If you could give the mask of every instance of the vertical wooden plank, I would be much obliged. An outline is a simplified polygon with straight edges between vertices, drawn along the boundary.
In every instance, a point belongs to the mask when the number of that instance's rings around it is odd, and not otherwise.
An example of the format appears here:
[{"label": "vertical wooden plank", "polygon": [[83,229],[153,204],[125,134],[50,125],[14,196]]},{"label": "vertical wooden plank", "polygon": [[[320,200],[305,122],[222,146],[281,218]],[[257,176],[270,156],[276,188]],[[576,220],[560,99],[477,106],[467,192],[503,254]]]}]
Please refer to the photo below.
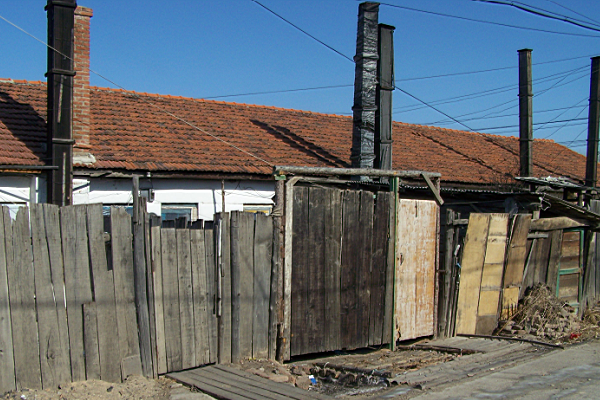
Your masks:
[{"label": "vertical wooden plank", "polygon": [[326,335],[326,351],[341,350],[340,334],[341,336],[340,319],[341,311],[340,298],[341,243],[342,239],[342,191],[337,189],[329,189],[327,192],[327,205],[325,215],[325,234],[324,238],[325,246],[325,288],[324,286],[326,307],[325,314],[325,322],[323,325]]},{"label": "vertical wooden plank", "polygon": [[152,219],[158,217],[154,216],[152,218],[147,211],[146,199],[144,199],[142,213],[144,221],[144,248],[146,268],[147,301],[149,317],[149,321],[152,371],[152,376],[154,379],[158,378],[158,362],[156,333],[157,327],[156,327],[154,286],[154,275],[152,256],[152,244],[150,235],[150,231],[152,224]]},{"label": "vertical wooden plank", "polygon": [[455,330],[457,334],[474,334],[476,330],[477,318],[477,311],[480,293],[481,279],[484,262],[490,222],[490,215],[472,213],[469,218],[469,222],[465,238],[464,247],[461,264],[460,281],[457,304],[456,325]]},{"label": "vertical wooden plank", "polygon": [[84,344],[85,354],[86,375],[86,379],[100,379],[101,375],[98,336],[98,326],[96,308],[96,302],[91,302],[83,305]]},{"label": "vertical wooden plank", "polygon": [[58,325],[58,335],[62,352],[62,363],[64,363],[64,372],[58,379],[64,383],[71,382],[71,363],[69,351],[69,340],[67,314],[65,292],[66,294],[64,271],[60,219],[60,210],[58,206],[48,204],[44,204],[43,208],[46,231],[45,233],[48,246],[48,253],[50,264],[50,270],[56,309],[56,314]]},{"label": "vertical wooden plank", "polygon": [[0,394],[17,389],[16,388],[11,318],[11,313],[9,299],[9,291],[7,269],[9,264],[13,264],[12,247],[12,226],[8,208],[4,206],[0,206]]},{"label": "vertical wooden plank", "polygon": [[307,303],[308,291],[307,287],[308,255],[308,210],[309,192],[307,187],[295,187],[293,190],[293,223],[292,246],[293,250],[291,286],[291,337],[290,350],[292,355],[304,354],[307,346],[308,339],[307,320]]},{"label": "vertical wooden plank", "polygon": [[307,268],[306,281],[307,294],[306,298],[307,310],[307,335],[308,342],[305,351],[309,353],[316,353],[324,351],[325,330],[322,329],[325,322],[325,308],[324,277],[325,255],[325,242],[324,238],[325,232],[326,189],[318,187],[312,187],[309,189],[308,222],[308,237],[304,239],[307,240]]},{"label": "vertical wooden plank", "polygon": [[82,305],[92,301],[92,294],[88,247],[86,212],[86,206],[71,206],[61,208],[61,223],[65,277],[67,311],[69,332],[72,381],[86,380],[84,352],[83,311]]},{"label": "vertical wooden plank", "polygon": [[137,318],[135,306],[134,265],[132,243],[131,218],[123,207],[112,207],[110,216],[111,224],[111,236],[113,271],[114,280],[117,322],[117,330],[119,338],[119,347],[121,355],[121,371],[123,379],[132,374],[142,374],[142,369],[140,356],[138,332]]},{"label": "vertical wooden plank", "polygon": [[556,293],[556,290],[558,278],[558,272],[560,261],[563,234],[563,230],[556,230],[550,232],[550,251],[546,281],[546,283],[549,287],[552,293]]},{"label": "vertical wooden plank", "polygon": [[373,215],[374,213],[374,200],[373,193],[368,191],[362,191],[360,198],[360,224],[361,228],[359,232],[360,248],[358,270],[357,269],[358,290],[357,301],[358,299],[357,312],[358,335],[357,342],[358,347],[367,347],[369,344],[370,313],[371,295],[372,259]]},{"label": "vertical wooden plank", "polygon": [[161,227],[158,225],[151,227],[152,259],[152,273],[154,281],[154,298],[155,314],[157,354],[157,373],[162,374],[167,373],[167,359],[166,348],[165,325],[165,319],[164,302],[162,257],[161,234]]},{"label": "vertical wooden plank", "polygon": [[383,343],[389,343],[391,349],[395,349],[394,335],[395,327],[395,295],[394,295],[396,276],[396,253],[398,249],[396,246],[398,233],[397,230],[398,225],[397,220],[399,205],[398,186],[399,178],[391,178],[391,184],[390,203],[388,229],[389,235],[387,242],[387,259],[386,276],[385,303],[383,325]]},{"label": "vertical wooden plank", "polygon": [[341,313],[341,339],[342,348],[353,349],[358,348],[360,344],[357,339],[359,336],[358,328],[357,299],[358,275],[361,245],[357,234],[360,230],[360,191],[345,190],[343,200],[342,230],[343,228],[342,243],[341,270],[341,297],[340,301]]},{"label": "vertical wooden plank", "polygon": [[503,285],[502,306],[503,317],[511,316],[512,310],[516,309],[518,302],[514,302],[513,290],[507,291],[507,289],[516,288],[520,289],[522,285],[523,275],[527,254],[527,237],[531,223],[531,215],[527,214],[520,214],[515,216],[512,232],[507,251]]},{"label": "vertical wooden plank", "polygon": [[[99,375],[102,380],[110,382],[121,382],[119,343],[114,341],[114,331],[117,321],[114,285],[113,272],[108,269],[104,236],[102,205],[97,204],[87,206],[87,221],[89,236],[89,247],[95,299],[94,312],[97,319],[97,325],[99,365]],[[86,366],[90,365],[87,359],[87,347],[86,350]]]},{"label": "vertical wooden plank", "polygon": [[269,315],[268,350],[268,360],[277,360],[277,350],[278,326],[281,326],[281,320],[279,317],[279,313],[282,297],[279,290],[282,279],[280,278],[282,269],[282,241],[280,236],[282,228],[282,180],[276,183],[276,191],[275,206],[271,215],[273,219],[272,242],[272,256],[271,261],[270,284]]},{"label": "vertical wooden plank", "polygon": [[383,338],[384,302],[386,284],[387,260],[387,252],[388,230],[390,214],[390,194],[387,192],[377,192],[373,222],[372,251],[371,296],[369,316],[369,345],[381,345]]},{"label": "vertical wooden plank", "polygon": [[204,230],[205,238],[205,244],[206,266],[209,308],[208,321],[208,332],[209,338],[208,338],[210,362],[212,363],[217,361],[218,353],[218,326],[216,305],[217,289],[215,254],[215,246],[214,227],[211,225],[207,225]]},{"label": "vertical wooden plank", "polygon": [[11,308],[11,320],[13,339],[16,385],[18,389],[25,388],[34,388],[38,389],[42,387],[37,327],[36,315],[34,275],[30,232],[29,231],[29,210],[24,207],[18,209],[16,219],[12,225],[12,232],[5,238],[12,241],[13,260],[7,264],[7,271],[9,286],[9,297]]},{"label": "vertical wooden plank", "polygon": [[[60,336],[57,308],[53,287],[46,233],[46,227],[44,219],[43,205],[33,204],[31,208],[31,227],[33,258],[33,264],[35,279],[35,294],[37,309],[37,314],[41,372],[42,372],[42,387],[47,388],[54,388],[62,384],[69,382],[71,378],[70,373],[68,347],[63,348]],[[57,285],[57,289],[62,290],[61,285]]]},{"label": "vertical wooden plank", "polygon": [[176,229],[177,253],[178,276],[179,292],[179,305],[181,332],[182,362],[182,368],[187,369],[195,366],[195,343],[194,324],[193,303],[192,278],[190,248],[190,233],[188,229]]},{"label": "vertical wooden plank", "polygon": [[501,291],[508,229],[508,214],[490,214],[490,220],[485,255],[482,274],[477,316],[476,334],[491,335],[497,326],[500,296]]},{"label": "vertical wooden plank", "polygon": [[221,248],[221,255],[220,259],[221,265],[219,269],[221,276],[222,289],[221,296],[221,315],[220,320],[221,332],[219,335],[219,342],[218,359],[219,363],[231,363],[231,356],[232,308],[231,264],[230,259],[231,255],[230,240],[230,220],[229,213],[219,213],[219,228]]},{"label": "vertical wooden plank", "polygon": [[210,357],[207,328],[208,326],[208,307],[206,283],[206,264],[204,234],[204,229],[190,229],[192,286],[194,323],[195,349],[195,364],[199,365],[208,364]]},{"label": "vertical wooden plank", "polygon": [[177,371],[182,369],[182,349],[180,340],[181,336],[178,277],[177,266],[177,246],[175,229],[171,228],[163,228],[161,231],[161,255],[162,277],[164,312],[166,363],[168,372]]},{"label": "vertical wooden plank", "polygon": [[248,213],[240,212],[239,219],[239,227],[240,233],[239,237],[240,245],[238,249],[240,262],[240,356],[244,359],[252,357],[253,303],[253,253],[254,231],[254,214]]},{"label": "vertical wooden plank", "polygon": [[272,239],[273,223],[272,218],[261,213],[257,213],[254,229],[254,262],[253,305],[252,342],[252,357],[256,359],[266,359],[268,355],[269,315],[269,310],[271,269]]}]

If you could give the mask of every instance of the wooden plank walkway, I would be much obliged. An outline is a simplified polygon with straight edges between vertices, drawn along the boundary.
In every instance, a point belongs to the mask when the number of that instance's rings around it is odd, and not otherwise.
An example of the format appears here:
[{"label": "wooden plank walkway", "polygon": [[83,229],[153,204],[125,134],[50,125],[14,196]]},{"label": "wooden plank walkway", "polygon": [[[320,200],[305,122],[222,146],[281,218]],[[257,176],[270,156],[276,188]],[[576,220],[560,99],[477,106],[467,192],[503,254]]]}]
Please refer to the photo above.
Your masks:
[{"label": "wooden plank walkway", "polygon": [[250,373],[222,365],[214,365],[180,372],[170,373],[165,376],[189,386],[194,387],[203,392],[218,399],[231,400],[265,399],[278,400],[330,399],[330,397],[310,391],[306,391],[287,384],[274,382]]}]

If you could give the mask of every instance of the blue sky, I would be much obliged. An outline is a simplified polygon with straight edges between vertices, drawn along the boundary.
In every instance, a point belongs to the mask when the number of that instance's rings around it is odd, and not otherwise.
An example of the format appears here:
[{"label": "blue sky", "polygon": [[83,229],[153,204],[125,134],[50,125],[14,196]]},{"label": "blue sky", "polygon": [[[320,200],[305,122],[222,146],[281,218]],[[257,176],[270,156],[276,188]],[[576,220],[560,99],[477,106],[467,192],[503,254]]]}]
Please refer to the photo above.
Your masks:
[{"label": "blue sky", "polygon": [[[380,5],[379,22],[395,26],[395,74],[397,86],[460,121],[462,126],[399,91],[394,93],[394,120],[404,122],[507,135],[518,135],[518,100],[517,49],[532,48],[534,91],[533,99],[535,138],[550,138],[585,154],[589,90],[590,56],[600,55],[600,1],[587,0],[522,0],[525,4],[587,22],[599,30],[593,31],[519,11],[513,7],[468,0],[387,0],[388,4],[422,10],[418,11]],[[91,69],[128,90],[265,105],[350,116],[353,99],[354,64],[308,37],[250,0],[193,1],[175,0],[166,1],[148,0],[80,0],[77,4],[94,9],[91,25]],[[264,5],[350,58],[355,54],[358,0],[258,0]],[[44,45],[0,19],[0,78],[44,80],[47,53]],[[47,37],[45,0],[0,1],[0,15],[43,41]],[[563,32],[558,34],[512,28],[437,15],[431,12],[530,28]],[[225,97],[238,94],[312,88],[325,86],[343,86],[335,88]],[[115,87],[111,83],[92,73],[91,84],[103,87]]]}]

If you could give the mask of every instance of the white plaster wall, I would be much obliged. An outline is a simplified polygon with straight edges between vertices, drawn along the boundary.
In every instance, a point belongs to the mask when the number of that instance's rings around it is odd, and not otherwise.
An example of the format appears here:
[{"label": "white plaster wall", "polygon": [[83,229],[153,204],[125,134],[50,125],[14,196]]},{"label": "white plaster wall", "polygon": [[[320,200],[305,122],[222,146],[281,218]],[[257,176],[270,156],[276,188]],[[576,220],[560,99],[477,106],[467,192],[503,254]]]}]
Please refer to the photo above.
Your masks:
[{"label": "white plaster wall", "polygon": [[45,179],[41,177],[33,175],[0,175],[0,204],[9,207],[11,215],[14,218],[19,207],[29,204],[30,202],[39,203],[46,201],[46,186]]},{"label": "white plaster wall", "polygon": [[[154,192],[154,201],[148,204],[148,211],[160,215],[162,204],[192,204],[198,208],[198,219],[211,220],[216,212],[221,212],[222,202],[221,181],[214,180],[152,179],[141,179],[140,184],[141,190],[151,188]],[[88,179],[74,179],[74,204],[100,203],[107,205],[127,205],[132,203],[133,199],[131,189],[133,182],[129,179],[117,179],[92,178]],[[273,205],[274,181],[225,181],[225,211],[243,210],[243,205]]]}]

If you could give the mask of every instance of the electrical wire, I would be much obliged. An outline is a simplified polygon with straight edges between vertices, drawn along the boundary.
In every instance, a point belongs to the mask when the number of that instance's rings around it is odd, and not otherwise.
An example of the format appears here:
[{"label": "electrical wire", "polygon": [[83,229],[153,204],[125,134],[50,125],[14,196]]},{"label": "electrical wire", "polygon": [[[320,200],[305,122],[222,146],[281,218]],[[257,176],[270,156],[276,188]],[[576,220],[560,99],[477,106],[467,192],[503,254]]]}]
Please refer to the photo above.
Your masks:
[{"label": "electrical wire", "polygon": [[253,92],[234,94],[216,96],[206,97],[201,97],[204,99],[216,99],[232,97],[247,96],[259,95],[268,94],[287,93],[303,91],[321,90],[338,88],[353,87],[353,84],[347,84],[343,85],[334,85],[315,87],[302,88],[292,89],[279,90],[269,91]]},{"label": "electrical wire", "polygon": [[524,30],[535,31],[546,33],[559,34],[571,36],[588,37],[600,37],[600,35],[582,34],[548,30],[501,23],[490,21],[454,15],[419,9],[414,8],[410,7],[402,6],[386,3],[380,3],[381,5],[396,8],[423,13],[458,19],[463,20],[500,26]]},{"label": "electrical wire", "polygon": [[587,20],[597,24],[600,25],[600,22],[576,11],[561,4],[555,1],[551,0],[545,0],[558,6],[584,18],[587,19]]}]

